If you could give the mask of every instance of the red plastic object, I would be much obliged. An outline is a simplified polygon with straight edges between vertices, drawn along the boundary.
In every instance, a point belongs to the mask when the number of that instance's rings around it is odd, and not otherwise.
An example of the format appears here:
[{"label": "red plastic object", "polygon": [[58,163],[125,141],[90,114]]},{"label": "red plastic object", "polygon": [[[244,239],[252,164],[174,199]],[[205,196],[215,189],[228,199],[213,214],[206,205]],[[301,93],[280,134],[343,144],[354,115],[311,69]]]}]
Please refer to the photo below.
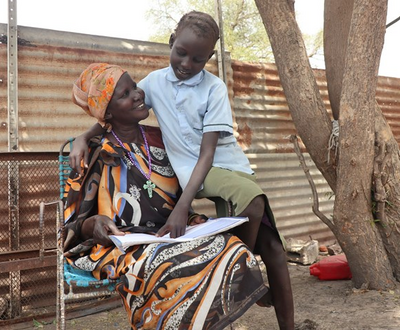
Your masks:
[{"label": "red plastic object", "polygon": [[319,280],[347,280],[353,278],[345,255],[344,254],[331,256],[326,257],[317,263],[310,266],[310,275],[313,275],[319,278]]}]

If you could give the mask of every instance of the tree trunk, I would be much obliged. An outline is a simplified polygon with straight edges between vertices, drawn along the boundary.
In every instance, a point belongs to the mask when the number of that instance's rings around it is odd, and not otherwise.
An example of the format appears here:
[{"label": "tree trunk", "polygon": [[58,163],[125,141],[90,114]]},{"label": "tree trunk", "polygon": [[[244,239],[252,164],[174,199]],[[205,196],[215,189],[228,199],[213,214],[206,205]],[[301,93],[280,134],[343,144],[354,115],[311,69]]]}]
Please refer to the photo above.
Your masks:
[{"label": "tree trunk", "polygon": [[[382,47],[387,5],[387,1],[381,1],[380,6],[372,8],[359,7],[365,3],[355,3],[354,14],[354,19],[351,23],[354,1],[350,0],[325,0],[325,6],[324,47],[329,96],[333,112],[337,118],[344,109],[340,107],[341,97],[347,97],[349,90],[356,86],[360,96],[374,96],[376,80],[376,74],[370,70],[377,70]],[[392,268],[386,267],[386,272],[391,275],[393,273],[399,279],[400,237],[396,224],[399,218],[399,190],[398,186],[399,178],[399,152],[398,145],[383,115],[374,100],[364,98],[364,102],[369,102],[369,113],[375,123],[374,131],[375,131],[374,139],[376,151],[375,160],[373,164],[374,178],[372,187],[374,203],[369,209],[373,211],[371,224],[376,224],[384,244]],[[350,84],[342,90],[344,72],[350,74],[357,70],[361,72],[360,81],[350,79]],[[372,129],[370,125],[366,126],[358,124],[359,130],[351,124],[349,134],[353,136],[360,130]],[[356,262],[349,260],[353,269],[357,269],[361,274],[365,274],[365,269]],[[350,177],[347,166],[343,165],[344,159],[341,151],[340,160],[346,177]],[[335,208],[343,210],[346,206],[335,202]],[[349,54],[348,46],[357,52],[359,54]],[[365,121],[365,115],[363,111],[358,117]],[[369,271],[376,273],[375,268],[368,267]],[[368,10],[371,16],[366,16],[364,10]],[[360,63],[360,70],[353,66]],[[367,56],[367,61],[360,59]],[[369,181],[369,174],[364,180]],[[377,38],[374,40],[368,39],[368,37]],[[373,26],[373,18],[377,24]],[[361,155],[353,155],[354,159]],[[351,26],[355,29],[350,32]],[[351,60],[345,63],[346,58]],[[356,231],[363,232],[362,228]],[[362,101],[359,96],[357,101]],[[345,183],[349,178],[344,178]],[[344,70],[346,64],[348,69]],[[369,90],[363,91],[366,87]],[[345,119],[341,117],[341,122]],[[343,128],[341,127],[341,137]],[[349,205],[353,209],[353,204]],[[353,258],[357,259],[356,254]],[[356,277],[361,282],[360,278]]]},{"label": "tree trunk", "polygon": [[309,63],[301,33],[298,27],[292,10],[288,0],[255,0],[256,4],[260,13],[267,31],[273,51],[279,75],[293,120],[300,136],[314,162],[326,179],[331,188],[335,192],[336,176],[335,169],[327,163],[328,144],[332,128],[331,121],[323,103],[313,72]]},{"label": "tree trunk", "polygon": [[392,256],[385,251],[380,232],[373,222],[371,197],[374,151],[375,94],[377,78],[378,65],[382,48],[386,13],[386,0],[355,1],[353,14],[351,24],[347,22],[348,26],[341,26],[342,30],[341,35],[335,37],[346,38],[337,47],[347,50],[342,57],[333,55],[331,62],[338,71],[334,79],[337,83],[333,98],[334,116],[340,119],[339,157],[337,177],[335,167],[326,162],[328,141],[331,131],[331,124],[329,116],[322,102],[305,50],[303,41],[288,0],[255,0],[269,36],[280,78],[296,129],[316,165],[336,194],[333,232],[347,255],[353,275],[353,282],[356,287],[364,286],[368,288],[383,289],[394,286],[394,280],[389,260]]},{"label": "tree trunk", "polygon": [[334,224],[339,228],[341,245],[349,261],[353,276],[355,287],[365,286],[366,288],[379,289],[394,284],[390,263],[377,228],[374,224],[371,199],[375,132],[375,97],[379,60],[383,45],[386,10],[382,0],[355,0],[348,38],[340,100],[339,119],[339,151],[338,176],[334,210]]},{"label": "tree trunk", "polygon": [[340,98],[341,94],[346,52],[352,14],[353,10],[354,0],[325,0],[324,11],[324,57],[326,69],[326,78],[329,83],[327,84],[331,108],[333,116],[336,120],[339,118]]},{"label": "tree trunk", "polygon": [[376,103],[375,110],[375,154],[373,184],[374,198],[376,205],[374,209],[376,224],[380,233],[391,263],[393,273],[397,281],[400,281],[400,230],[399,226],[400,216],[400,155],[399,146],[393,135],[391,130],[378,105]]}]

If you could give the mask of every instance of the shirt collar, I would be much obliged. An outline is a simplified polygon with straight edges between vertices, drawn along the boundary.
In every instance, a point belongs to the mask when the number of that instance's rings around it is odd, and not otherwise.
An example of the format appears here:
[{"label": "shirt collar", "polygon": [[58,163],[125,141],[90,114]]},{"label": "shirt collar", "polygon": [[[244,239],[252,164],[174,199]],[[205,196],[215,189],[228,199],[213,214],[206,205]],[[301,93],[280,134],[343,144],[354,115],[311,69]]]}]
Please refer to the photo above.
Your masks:
[{"label": "shirt collar", "polygon": [[173,70],[171,66],[169,66],[166,75],[166,79],[171,82],[173,83],[177,83],[179,85],[195,86],[197,85],[203,80],[204,76],[204,69],[197,74],[191,78],[187,80],[179,80],[175,75]]}]

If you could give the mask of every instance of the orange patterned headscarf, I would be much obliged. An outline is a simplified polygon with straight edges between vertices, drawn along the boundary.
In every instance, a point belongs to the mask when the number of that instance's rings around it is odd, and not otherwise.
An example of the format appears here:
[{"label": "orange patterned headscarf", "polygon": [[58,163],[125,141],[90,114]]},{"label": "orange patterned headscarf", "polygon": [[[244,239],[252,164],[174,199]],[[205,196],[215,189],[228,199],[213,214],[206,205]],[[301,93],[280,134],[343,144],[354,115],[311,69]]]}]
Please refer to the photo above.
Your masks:
[{"label": "orange patterned headscarf", "polygon": [[116,65],[112,65],[105,63],[94,63],[89,65],[87,69],[83,71],[73,86],[72,101],[79,106],[87,113],[91,116],[96,118],[101,126],[105,128],[106,124],[104,118],[107,107],[112,97],[115,88],[120,78],[125,71],[120,67]]}]

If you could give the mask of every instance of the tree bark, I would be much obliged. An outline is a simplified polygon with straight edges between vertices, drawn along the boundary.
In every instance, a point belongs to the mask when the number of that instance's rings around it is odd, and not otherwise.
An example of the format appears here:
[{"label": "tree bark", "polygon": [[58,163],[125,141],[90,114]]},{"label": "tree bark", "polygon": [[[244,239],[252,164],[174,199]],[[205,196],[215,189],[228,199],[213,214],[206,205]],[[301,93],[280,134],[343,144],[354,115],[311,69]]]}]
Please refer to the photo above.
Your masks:
[{"label": "tree bark", "polygon": [[[315,163],[336,194],[333,231],[348,258],[353,275],[353,284],[358,288],[385,289],[393,287],[395,283],[391,262],[398,262],[397,245],[393,242],[393,253],[386,253],[384,244],[388,244],[392,240],[387,226],[375,225],[372,202],[372,175],[376,172],[375,181],[383,182],[381,173],[387,173],[382,168],[388,164],[387,157],[381,157],[380,168],[374,170],[375,114],[375,97],[378,68],[383,42],[387,4],[387,0],[357,0],[351,1],[339,0],[345,7],[346,15],[328,20],[328,25],[337,27],[327,35],[328,48],[331,52],[327,61],[327,80],[334,117],[339,119],[340,126],[339,145],[339,158],[337,173],[335,167],[326,162],[328,141],[331,131],[331,124],[329,116],[322,102],[306,53],[303,41],[288,0],[255,0],[269,36],[280,78],[291,113],[298,133]],[[330,15],[330,9],[326,8],[326,15]],[[336,7],[336,13],[340,12],[341,7]],[[329,78],[333,82],[329,88]],[[348,14],[349,9],[353,15]]]},{"label": "tree bark", "polygon": [[292,117],[299,135],[307,150],[333,191],[335,191],[336,177],[336,171],[327,161],[329,139],[332,129],[331,120],[322,100],[313,72],[309,63],[301,33],[296,23],[292,7],[293,1],[287,0],[255,0],[269,37],[280,79]]},{"label": "tree bark", "polygon": [[399,146],[393,135],[391,130],[377,103],[375,109],[375,156],[373,182],[374,200],[376,204],[374,210],[377,227],[380,233],[387,252],[394,275],[397,281],[400,281],[400,229],[399,225],[400,217],[400,155]]},{"label": "tree bark", "polygon": [[[375,102],[375,155],[373,181],[373,196],[375,205],[373,205],[374,222],[377,226],[386,249],[394,275],[399,282],[400,278],[400,229],[398,225],[400,217],[400,170],[399,147],[386,120],[377,104]],[[327,83],[332,110],[336,118],[339,118],[340,99],[342,88],[342,82],[349,35],[351,18],[354,4],[354,0],[325,0],[324,31],[324,45]]]},{"label": "tree bark", "polygon": [[339,117],[340,99],[345,62],[345,58],[347,47],[348,37],[353,9],[354,4],[354,0],[325,0],[324,11],[324,54],[326,79],[329,83],[327,84],[329,97],[333,116],[337,121]]},{"label": "tree bark", "polygon": [[374,223],[371,198],[374,157],[375,125],[375,97],[378,71],[380,56],[383,46],[386,11],[385,0],[355,0],[349,31],[340,99],[339,120],[339,151],[338,176],[334,210],[334,223],[340,229],[341,245],[348,259],[353,275],[354,286],[358,288],[362,286],[374,289],[378,289],[385,285],[394,286],[394,280],[391,267],[380,235]]}]

